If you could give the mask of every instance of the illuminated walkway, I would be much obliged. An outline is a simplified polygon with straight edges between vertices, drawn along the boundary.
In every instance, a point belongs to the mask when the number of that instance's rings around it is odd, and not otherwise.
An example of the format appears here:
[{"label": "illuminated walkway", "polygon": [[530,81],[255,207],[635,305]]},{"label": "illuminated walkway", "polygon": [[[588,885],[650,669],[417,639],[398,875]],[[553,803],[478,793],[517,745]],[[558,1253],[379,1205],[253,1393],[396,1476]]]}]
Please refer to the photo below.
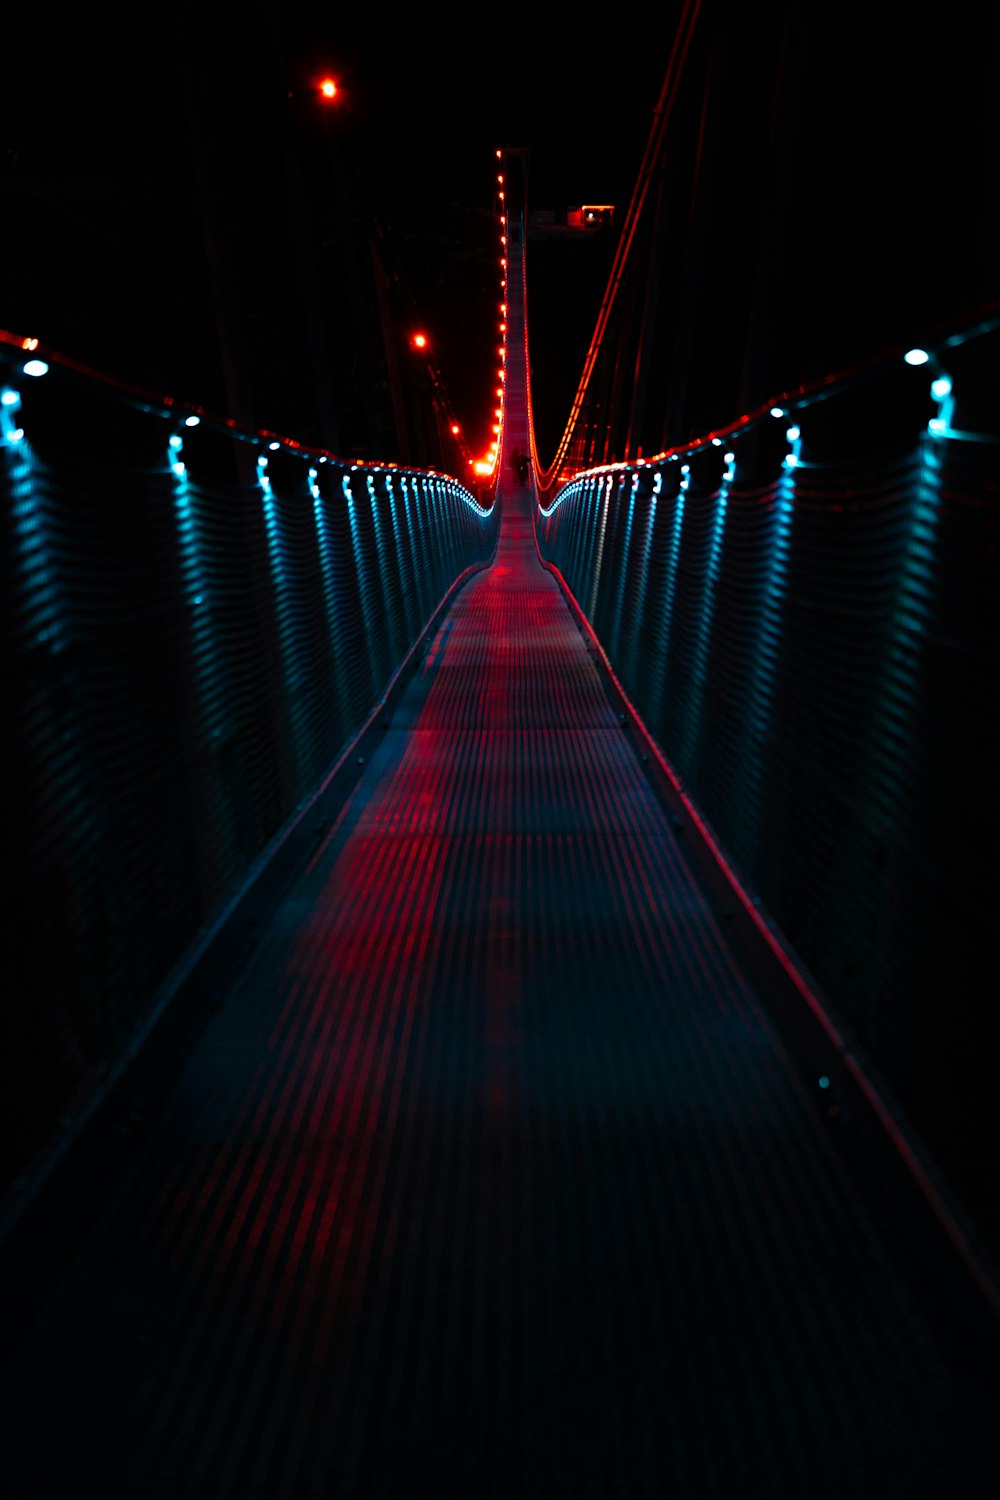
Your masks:
[{"label": "illuminated walkway", "polygon": [[[505,485],[497,559],[461,592],[341,817],[272,919],[247,970],[234,982],[105,1217],[56,1290],[2,1390],[5,1452],[25,1495],[289,1500],[317,1496],[607,1497],[906,1497],[978,1494],[990,1395],[941,1343],[930,1289],[895,1261],[855,1199],[823,1126],[700,892],[555,581],[536,561],[527,491]],[[506,441],[527,447],[522,361],[511,358]]]}]

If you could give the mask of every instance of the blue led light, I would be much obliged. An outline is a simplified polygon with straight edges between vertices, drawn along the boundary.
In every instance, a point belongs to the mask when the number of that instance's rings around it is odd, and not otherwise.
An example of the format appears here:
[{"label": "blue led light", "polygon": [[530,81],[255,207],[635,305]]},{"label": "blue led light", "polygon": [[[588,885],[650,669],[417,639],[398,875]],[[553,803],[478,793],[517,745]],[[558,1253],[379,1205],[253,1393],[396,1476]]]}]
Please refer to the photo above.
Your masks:
[{"label": "blue led light", "polygon": [[176,434],[172,434],[169,438],[169,446],[175,450],[180,450],[182,446],[182,438]]},{"label": "blue led light", "polygon": [[199,416],[192,414],[185,419],[185,426],[192,427],[199,425],[201,420]]},{"label": "blue led light", "polygon": [[917,366],[922,365],[928,362],[930,356],[926,351],[920,348],[913,348],[906,352],[904,356],[904,361],[911,366]]},{"label": "blue led light", "polygon": [[942,401],[951,393],[952,385],[950,378],[946,375],[937,378],[932,382],[931,389],[931,393],[933,398],[938,401]]},{"label": "blue led light", "polygon": [[31,377],[40,377],[46,374],[49,369],[49,365],[44,360],[38,359],[33,359],[26,362],[23,368],[23,373]]},{"label": "blue led light", "polygon": [[4,389],[0,395],[0,433],[4,442],[10,445],[18,445],[24,437],[24,430],[15,424],[14,415],[21,407],[21,400],[19,392],[9,387]]},{"label": "blue led light", "polygon": [[830,1085],[830,1079],[825,1075],[821,1075],[818,1081],[820,1089],[827,1089]]},{"label": "blue led light", "polygon": [[782,418],[785,414],[785,409],[777,405],[770,408],[770,415],[775,418]]},{"label": "blue led light", "polygon": [[801,432],[798,425],[792,425],[786,431],[786,437],[788,441],[793,442],[797,441],[801,437]]}]

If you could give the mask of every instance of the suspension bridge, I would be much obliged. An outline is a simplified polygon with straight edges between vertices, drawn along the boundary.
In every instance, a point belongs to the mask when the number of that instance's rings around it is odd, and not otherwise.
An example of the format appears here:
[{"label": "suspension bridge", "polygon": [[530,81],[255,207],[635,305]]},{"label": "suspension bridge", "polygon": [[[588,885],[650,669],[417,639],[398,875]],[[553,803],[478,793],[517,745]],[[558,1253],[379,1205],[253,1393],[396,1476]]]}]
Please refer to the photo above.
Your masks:
[{"label": "suspension bridge", "polygon": [[482,474],[336,455],[117,384],[10,333],[0,345],[13,746],[4,1045],[2,1487],[7,1496],[478,1496],[903,1497],[988,1494],[997,1461],[997,1142],[987,1030],[997,923],[989,848],[997,580],[996,309],[807,387],[782,392],[687,442],[655,447],[656,375],[641,342],[627,383],[609,293],[559,451],[546,466],[533,427],[522,160],[502,153],[503,416]]}]

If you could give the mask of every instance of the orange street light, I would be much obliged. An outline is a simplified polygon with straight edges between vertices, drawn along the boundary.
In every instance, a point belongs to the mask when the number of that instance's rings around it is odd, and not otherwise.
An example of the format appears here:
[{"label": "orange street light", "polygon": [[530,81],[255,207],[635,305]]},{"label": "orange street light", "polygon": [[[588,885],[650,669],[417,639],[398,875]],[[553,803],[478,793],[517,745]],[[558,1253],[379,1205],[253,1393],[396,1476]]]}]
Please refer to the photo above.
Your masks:
[{"label": "orange street light", "polygon": [[319,85],[319,91],[323,98],[327,100],[331,100],[335,98],[338,92],[337,84],[332,78],[324,78]]},{"label": "orange street light", "polygon": [[422,332],[416,332],[411,337],[411,346],[417,349],[424,349],[428,347],[428,337]]}]

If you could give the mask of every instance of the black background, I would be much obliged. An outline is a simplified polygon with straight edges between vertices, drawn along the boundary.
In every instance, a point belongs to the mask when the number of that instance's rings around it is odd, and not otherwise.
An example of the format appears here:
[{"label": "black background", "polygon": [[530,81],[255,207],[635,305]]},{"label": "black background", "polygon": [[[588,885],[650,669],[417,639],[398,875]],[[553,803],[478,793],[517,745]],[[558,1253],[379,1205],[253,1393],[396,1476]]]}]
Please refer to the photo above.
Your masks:
[{"label": "black background", "polygon": [[[374,232],[395,290],[394,318],[428,327],[444,388],[473,445],[485,444],[492,402],[497,288],[494,149],[508,144],[529,149],[529,206],[560,211],[581,201],[614,202],[620,224],[645,145],[681,8],[677,0],[655,13],[627,4],[588,25],[564,10],[391,19],[387,13],[347,16],[329,5],[187,7],[123,22],[100,11],[67,23],[42,14],[14,19],[8,34],[2,165],[4,206],[0,324],[122,378],[304,439],[329,439],[315,377],[317,340],[329,362],[341,445],[358,450],[373,440],[350,404],[371,373],[357,286],[369,297],[368,241]],[[998,292],[998,26],[985,7],[952,6],[926,27],[896,6],[748,6],[705,0],[669,131],[671,296],[696,307],[694,349],[678,421],[686,432],[733,418],[742,397],[811,380],[985,303]],[[590,242],[528,243],[533,370],[542,450],[554,446],[595,318],[615,242],[615,229]],[[767,291],[760,369],[747,387],[744,348],[762,284]],[[342,86],[336,107],[319,104],[314,84],[328,70]]]}]

